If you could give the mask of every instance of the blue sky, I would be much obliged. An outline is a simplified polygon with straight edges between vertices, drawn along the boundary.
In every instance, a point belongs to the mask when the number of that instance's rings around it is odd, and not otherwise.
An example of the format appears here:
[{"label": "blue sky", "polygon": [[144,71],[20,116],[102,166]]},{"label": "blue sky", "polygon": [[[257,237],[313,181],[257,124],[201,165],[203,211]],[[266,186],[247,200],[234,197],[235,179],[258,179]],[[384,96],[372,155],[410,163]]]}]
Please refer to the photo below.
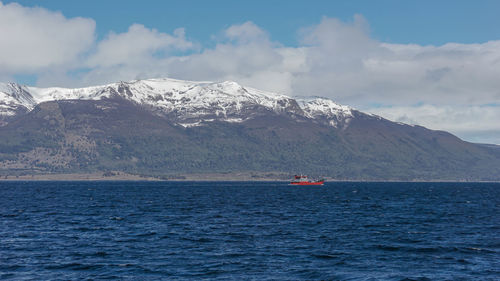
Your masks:
[{"label": "blue sky", "polygon": [[110,30],[124,33],[132,23],[140,23],[167,33],[179,27],[184,27],[189,36],[205,45],[213,44],[212,36],[233,24],[251,21],[269,32],[273,40],[292,46],[297,45],[296,33],[299,28],[318,23],[323,16],[338,18],[344,21],[351,21],[354,14],[362,14],[370,24],[372,37],[385,42],[398,43],[414,43],[422,45],[441,45],[448,42],[471,43],[480,43],[492,40],[500,39],[500,15],[500,1],[490,0],[465,1],[461,0],[426,0],[410,1],[384,0],[372,1],[368,0],[320,1],[279,1],[275,0],[231,1],[225,0],[203,1],[151,1],[109,0],[101,1],[91,0],[83,1],[49,0],[41,1],[22,0],[18,1],[4,1],[4,3],[16,2],[26,6],[41,6],[54,11],[60,11],[67,17],[92,17],[97,23],[97,33],[99,37],[105,36]]},{"label": "blue sky", "polygon": [[10,81],[43,87],[51,86],[78,87],[147,78],[166,77],[189,80],[235,81],[243,85],[293,96],[323,96],[344,104],[397,121],[449,131],[469,141],[500,144],[500,27],[500,1],[487,0],[479,1],[405,1],[401,0],[357,1],[228,1],[224,0],[202,1],[100,1],[28,0],[10,1],[0,0],[0,37],[5,38],[0,45],[0,82]]}]

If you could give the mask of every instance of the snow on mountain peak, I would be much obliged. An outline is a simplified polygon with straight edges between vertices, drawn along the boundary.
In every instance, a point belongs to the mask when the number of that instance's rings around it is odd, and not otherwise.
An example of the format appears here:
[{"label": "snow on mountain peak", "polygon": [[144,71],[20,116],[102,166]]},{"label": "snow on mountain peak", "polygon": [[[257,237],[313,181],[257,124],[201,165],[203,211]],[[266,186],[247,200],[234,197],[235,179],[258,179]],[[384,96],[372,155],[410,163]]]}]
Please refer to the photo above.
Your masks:
[{"label": "snow on mountain peak", "polygon": [[188,81],[165,78],[125,81],[105,85],[71,89],[58,87],[43,88],[20,86],[14,83],[6,84],[0,83],[0,114],[11,114],[17,106],[23,106],[30,111],[38,103],[55,100],[97,100],[118,96],[151,109],[157,114],[173,117],[180,124],[188,126],[196,126],[204,122],[217,120],[231,122],[241,122],[251,117],[258,112],[269,112],[297,114],[312,119],[327,119],[329,125],[334,126],[346,118],[352,118],[352,113],[349,107],[340,105],[326,98],[304,99],[295,99],[281,94],[263,91],[241,85],[232,81],[217,82],[201,81]]},{"label": "snow on mountain peak", "polygon": [[36,103],[32,96],[29,92],[26,87],[19,85],[15,83],[0,83],[0,116],[12,116],[21,111],[29,110],[33,109]]},{"label": "snow on mountain peak", "polygon": [[339,127],[339,125],[347,126],[353,117],[353,113],[352,108],[342,105],[336,103],[330,99],[319,97],[315,97],[311,98],[307,98],[297,99],[306,116],[313,119],[321,120],[325,121],[329,125],[335,127]]},{"label": "snow on mountain peak", "polygon": [[342,105],[336,103],[330,99],[319,97],[312,99],[303,99],[299,101],[302,106],[303,110],[312,118],[313,118],[319,115],[324,115],[330,117],[339,116],[352,117],[352,110],[350,107]]},{"label": "snow on mountain peak", "polygon": [[48,88],[28,87],[27,88],[37,103],[49,101],[60,100],[98,100],[104,97],[109,97],[109,93],[102,91],[106,86],[92,86],[94,87],[76,88],[68,88],[52,87]]}]

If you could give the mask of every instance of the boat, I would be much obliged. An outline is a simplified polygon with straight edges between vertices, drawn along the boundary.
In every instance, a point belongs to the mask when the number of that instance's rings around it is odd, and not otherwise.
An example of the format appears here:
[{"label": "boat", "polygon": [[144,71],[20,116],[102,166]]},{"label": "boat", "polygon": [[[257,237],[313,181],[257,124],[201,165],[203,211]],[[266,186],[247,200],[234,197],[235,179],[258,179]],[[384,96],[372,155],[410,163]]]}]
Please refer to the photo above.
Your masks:
[{"label": "boat", "polygon": [[324,179],[316,180],[311,180],[305,175],[295,175],[293,180],[289,183],[292,185],[323,185],[324,183]]}]

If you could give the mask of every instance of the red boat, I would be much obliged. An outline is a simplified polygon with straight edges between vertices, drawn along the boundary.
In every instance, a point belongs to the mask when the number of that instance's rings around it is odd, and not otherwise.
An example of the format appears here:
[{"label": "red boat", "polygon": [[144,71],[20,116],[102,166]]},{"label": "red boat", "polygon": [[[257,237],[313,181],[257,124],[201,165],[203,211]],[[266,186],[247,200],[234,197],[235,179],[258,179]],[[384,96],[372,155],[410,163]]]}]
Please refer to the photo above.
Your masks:
[{"label": "red boat", "polygon": [[289,183],[292,185],[323,185],[324,183],[324,179],[316,180],[309,180],[307,176],[303,175],[295,175],[293,180]]}]

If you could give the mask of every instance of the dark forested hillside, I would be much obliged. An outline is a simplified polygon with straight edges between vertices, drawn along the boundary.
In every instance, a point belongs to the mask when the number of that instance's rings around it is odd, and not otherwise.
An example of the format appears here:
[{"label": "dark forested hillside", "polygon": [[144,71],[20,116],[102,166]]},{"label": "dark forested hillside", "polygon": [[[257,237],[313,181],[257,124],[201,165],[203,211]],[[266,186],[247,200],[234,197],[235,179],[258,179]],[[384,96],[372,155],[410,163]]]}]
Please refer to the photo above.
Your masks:
[{"label": "dark forested hillside", "polygon": [[429,130],[423,127],[400,124],[356,111],[348,126],[336,128],[290,113],[278,114],[274,112],[267,112],[239,123],[213,121],[204,123],[200,126],[184,127],[171,122],[168,117],[157,115],[139,105],[121,98],[97,100],[73,100],[45,102],[38,105],[31,112],[19,115],[0,129],[0,174],[5,175],[19,174],[82,173],[109,171],[121,171],[135,174],[161,176],[177,174],[248,171],[267,172],[304,173],[326,176],[342,179],[369,180],[500,180],[500,149],[465,142],[446,132]]}]

